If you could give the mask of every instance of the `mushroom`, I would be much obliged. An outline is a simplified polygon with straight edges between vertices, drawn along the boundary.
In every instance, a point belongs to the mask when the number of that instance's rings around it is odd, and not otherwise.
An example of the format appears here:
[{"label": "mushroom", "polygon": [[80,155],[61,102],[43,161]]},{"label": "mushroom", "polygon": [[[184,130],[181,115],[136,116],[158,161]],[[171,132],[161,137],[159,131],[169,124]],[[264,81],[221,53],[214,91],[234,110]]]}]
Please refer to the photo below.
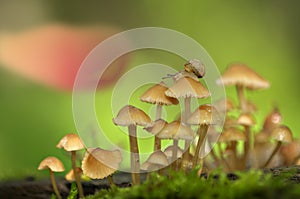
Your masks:
[{"label": "mushroom", "polygon": [[[75,181],[76,180],[75,177],[74,170],[72,169],[65,175],[65,179],[68,181]],[[76,167],[76,172],[80,177],[82,174],[82,169],[80,167]]]},{"label": "mushroom", "polygon": [[[174,146],[178,146],[178,142],[181,138],[181,140],[190,141],[194,138],[194,133],[191,128],[178,121],[173,121],[165,126],[157,135],[159,138],[164,139],[173,139],[173,144]],[[173,149],[172,158],[171,162],[174,162],[177,158],[177,147],[174,147]]]},{"label": "mushroom", "polygon": [[264,121],[263,128],[264,132],[265,132],[270,135],[271,134],[273,129],[280,125],[282,121],[282,116],[277,107],[275,107],[266,117]]},{"label": "mushroom", "polygon": [[246,88],[250,90],[254,90],[263,89],[269,88],[270,85],[268,81],[263,78],[254,71],[247,66],[247,65],[239,63],[235,63],[230,65],[229,66],[222,76],[222,77],[217,80],[217,84],[221,85],[222,83],[226,86],[232,86],[232,85],[236,86],[240,107],[243,113],[247,112],[247,100],[245,99],[244,92],[244,88]]},{"label": "mushroom", "polygon": [[70,152],[71,152],[71,159],[73,171],[74,171],[75,179],[78,189],[80,199],[84,197],[84,193],[81,182],[80,181],[80,177],[76,169],[76,151],[83,149],[84,149],[84,146],[80,138],[77,134],[71,133],[66,135],[59,141],[59,143],[55,146],[58,148],[62,148],[67,151]]},{"label": "mushroom", "polygon": [[[160,83],[155,85],[151,87],[146,91],[143,94],[140,98],[141,101],[153,104],[156,104],[156,116],[155,120],[161,119],[162,111],[162,106],[165,105],[175,105],[179,103],[177,99],[165,95],[165,91],[169,89],[168,88],[165,84],[164,82],[160,82]],[[154,146],[154,150],[160,150],[161,148],[161,143],[160,139],[156,136],[155,137]]]},{"label": "mushroom", "polygon": [[[179,99],[180,98],[184,98],[184,108],[185,106],[184,112],[185,114],[183,118],[182,116],[182,123],[186,123],[187,120],[191,113],[190,108],[191,98],[198,98],[198,99],[202,98],[206,98],[210,96],[211,95],[209,91],[198,81],[196,81],[193,79],[189,77],[183,77],[175,82],[165,93],[167,96],[172,97]],[[183,157],[183,161],[186,161],[188,157],[190,146],[190,141],[186,140],[185,145],[185,151]]]},{"label": "mushroom", "polygon": [[141,168],[143,170],[150,171],[155,170],[159,170],[161,171],[160,173],[162,174],[162,169],[167,166],[169,164],[167,156],[161,151],[160,151],[156,150],[158,151],[153,152],[148,158],[142,165]]},{"label": "mushroom", "polygon": [[119,150],[115,150],[111,151],[102,149],[97,147],[98,148],[88,148],[86,152],[82,161],[82,166],[83,174],[93,179],[102,179],[106,177],[107,177],[111,185],[113,185],[113,182],[111,176],[119,167],[120,162],[121,164],[122,158],[121,153]]},{"label": "mushroom", "polygon": [[133,184],[140,184],[140,166],[139,149],[138,147],[136,127],[137,125],[142,126],[147,126],[150,122],[151,124],[151,120],[147,114],[141,110],[131,105],[126,105],[121,109],[117,115],[113,120],[114,125],[124,126],[128,126],[129,140],[130,144],[131,160],[131,166],[132,178]]},{"label": "mushroom", "polygon": [[290,165],[294,164],[299,157],[300,159],[300,139],[295,139],[297,140],[294,140],[290,143],[286,145],[281,147],[280,152],[283,156],[285,160],[285,164]]},{"label": "mushroom", "polygon": [[273,139],[277,141],[276,147],[274,149],[271,155],[264,165],[264,167],[268,167],[269,163],[270,163],[274,156],[279,150],[283,142],[284,143],[289,143],[293,141],[293,138],[291,130],[286,126],[282,125],[281,125],[273,129],[271,136]]},{"label": "mushroom", "polygon": [[233,164],[229,165],[227,161],[224,158],[222,152],[222,150],[220,150],[220,156],[224,163],[225,163],[229,170],[233,168],[233,167],[237,167],[238,160],[237,155],[237,149],[236,151],[238,141],[246,142],[246,135],[236,128],[232,127],[225,129],[221,134],[218,141],[220,143],[225,143],[230,146],[229,149],[234,153],[232,153],[234,157]]},{"label": "mushroom", "polygon": [[251,132],[251,126],[252,126],[256,123],[254,118],[252,114],[248,113],[243,113],[238,117],[237,124],[238,124],[243,126],[245,130],[246,140],[244,146],[244,154],[242,163],[244,168],[246,168],[247,161],[249,158],[250,149],[251,150],[253,149],[252,145],[253,140],[253,136]]},{"label": "mushroom", "polygon": [[38,167],[38,170],[42,170],[49,169],[51,182],[53,187],[53,189],[58,199],[62,199],[62,198],[58,190],[54,175],[54,172],[63,172],[65,170],[63,165],[61,161],[55,157],[51,156],[48,157],[41,161]]},{"label": "mushroom", "polygon": [[177,156],[175,157],[176,159],[180,158],[183,154],[183,150],[179,147],[174,145],[170,145],[172,146],[167,146],[169,147],[165,148],[164,152],[167,157],[169,162],[171,162],[172,161],[173,151],[177,151]]},{"label": "mushroom", "polygon": [[[219,119],[218,116],[217,111],[213,106],[206,104],[207,105],[202,105],[197,108],[191,115],[187,121],[188,124],[193,125],[198,125],[199,127],[197,133],[199,137],[198,141],[196,145],[195,154],[193,160],[192,165],[193,169],[196,165],[198,161],[199,154],[201,146],[204,144],[205,136],[206,138],[207,131],[210,125],[216,125]],[[203,158],[201,158],[201,162],[203,162]]]}]

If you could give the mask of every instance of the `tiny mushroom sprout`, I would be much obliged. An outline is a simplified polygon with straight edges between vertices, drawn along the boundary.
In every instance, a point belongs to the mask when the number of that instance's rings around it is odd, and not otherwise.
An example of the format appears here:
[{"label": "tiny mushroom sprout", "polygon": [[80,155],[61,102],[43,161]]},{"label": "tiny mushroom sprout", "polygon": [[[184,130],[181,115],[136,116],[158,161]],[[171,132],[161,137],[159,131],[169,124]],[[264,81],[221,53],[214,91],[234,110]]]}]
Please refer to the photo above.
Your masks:
[{"label": "tiny mushroom sprout", "polygon": [[[190,104],[191,102],[191,98],[196,98],[198,99],[207,98],[211,95],[210,93],[200,82],[188,77],[184,77],[174,82],[175,83],[165,92],[167,96],[173,97],[178,99],[183,97],[184,101],[184,112],[185,114],[183,118],[182,116],[182,123],[186,123],[187,120],[191,113],[191,108]],[[186,140],[185,145],[185,152],[183,156],[183,160],[187,160],[189,153],[190,146],[190,142]]]},{"label": "tiny mushroom sprout", "polygon": [[142,126],[146,126],[150,124],[151,120],[147,114],[141,110],[131,105],[126,105],[121,109],[117,115],[113,120],[113,121],[115,125],[124,126],[128,126],[129,140],[130,144],[131,160],[131,166],[132,178],[133,184],[140,184],[140,164],[139,151],[137,137],[137,131],[136,127],[137,125]]},{"label": "tiny mushroom sprout", "polygon": [[[153,104],[156,104],[156,116],[155,120],[161,119],[162,113],[162,106],[165,105],[175,105],[179,103],[179,101],[175,98],[167,96],[166,97],[165,91],[169,89],[168,88],[163,82],[160,82],[160,83],[153,86],[146,90],[140,98],[141,101]],[[160,139],[156,136],[155,135],[154,150],[160,150],[161,148],[161,143]]]},{"label": "tiny mushroom sprout", "polygon": [[80,181],[80,177],[76,169],[76,151],[83,149],[84,149],[84,145],[83,145],[82,141],[78,135],[73,133],[72,133],[65,135],[59,142],[56,146],[58,148],[62,148],[67,151],[70,152],[71,152],[71,159],[73,171],[75,176],[75,180],[78,188],[79,196],[80,198],[84,197],[84,194],[82,186]]},{"label": "tiny mushroom sprout", "polygon": [[119,165],[122,161],[121,151],[117,150],[113,150],[113,151],[106,150],[99,148],[88,148],[86,152],[82,161],[82,166],[83,174],[93,179],[102,179],[108,176],[108,180],[112,186],[113,182],[111,176],[119,167]]},{"label": "tiny mushroom sprout", "polygon": [[[207,131],[210,125],[215,125],[219,122],[219,117],[217,111],[213,106],[206,104],[207,105],[202,105],[197,108],[191,115],[187,121],[188,124],[193,125],[198,125],[199,127],[197,133],[199,137],[196,147],[195,153],[192,164],[194,169],[198,161],[199,154],[201,146],[204,144],[205,136],[206,138]],[[201,158],[202,162],[203,158]]]},{"label": "tiny mushroom sprout", "polygon": [[291,143],[293,140],[292,132],[291,131],[288,127],[284,125],[281,125],[273,129],[271,136],[271,138],[272,138],[277,141],[276,147],[274,149],[271,155],[264,165],[264,167],[267,167],[275,155],[279,150],[283,142],[284,143]]},{"label": "tiny mushroom sprout", "polygon": [[49,169],[51,182],[53,187],[53,189],[58,199],[62,199],[62,198],[58,190],[54,175],[54,172],[63,172],[65,170],[63,165],[61,161],[55,157],[51,156],[48,157],[41,161],[38,167],[38,170],[42,170]]},{"label": "tiny mushroom sprout", "polygon": [[217,80],[217,84],[221,85],[222,84],[226,86],[236,86],[239,101],[242,112],[247,112],[247,100],[245,99],[244,92],[244,88],[248,89],[249,90],[253,90],[264,89],[269,88],[270,85],[269,82],[247,66],[247,65],[239,63],[235,63],[230,65],[229,66],[222,76],[222,77]]},{"label": "tiny mushroom sprout", "polygon": [[153,152],[148,158],[142,165],[141,167],[143,170],[150,171],[164,168],[164,167],[168,166],[169,163],[166,155],[161,151],[157,150],[158,151]]}]

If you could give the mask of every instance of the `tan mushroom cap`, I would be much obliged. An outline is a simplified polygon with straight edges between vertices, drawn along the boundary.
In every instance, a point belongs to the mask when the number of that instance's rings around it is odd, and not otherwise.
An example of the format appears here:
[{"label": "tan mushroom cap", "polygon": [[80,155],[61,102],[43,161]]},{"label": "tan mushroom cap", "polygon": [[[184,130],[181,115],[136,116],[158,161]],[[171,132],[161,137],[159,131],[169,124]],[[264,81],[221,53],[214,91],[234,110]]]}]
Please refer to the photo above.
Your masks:
[{"label": "tan mushroom cap", "polygon": [[140,98],[141,101],[153,104],[170,105],[175,105],[179,103],[179,101],[175,98],[167,96],[166,97],[165,91],[169,89],[168,88],[163,82],[160,83],[155,85],[149,88]]},{"label": "tan mushroom cap", "polygon": [[188,77],[184,77],[175,82],[165,93],[167,96],[177,98],[177,99],[182,97],[183,98],[191,97],[198,98],[206,98],[210,96],[210,93],[200,82]]},{"label": "tan mushroom cap", "polygon": [[273,129],[271,136],[274,139],[281,142],[289,143],[293,141],[293,138],[291,130],[286,126],[282,125],[279,126]]},{"label": "tan mushroom cap", "polygon": [[183,150],[179,147],[175,145],[170,145],[172,146],[168,146],[164,151],[165,155],[167,156],[169,160],[171,160],[173,153],[174,148],[176,148],[177,152],[177,158],[180,158],[183,154]]},{"label": "tan mushroom cap", "polygon": [[121,109],[115,118],[113,118],[113,123],[116,125],[123,126],[136,125],[143,126],[147,126],[151,121],[150,117],[143,111],[131,105],[126,105]]},{"label": "tan mushroom cap", "polygon": [[80,150],[84,148],[82,141],[78,135],[73,133],[72,133],[65,135],[59,142],[56,146],[58,148],[64,148],[64,150],[69,151],[75,151]]},{"label": "tan mushroom cap", "polygon": [[242,113],[238,118],[237,123],[244,126],[252,126],[256,124],[254,123],[256,123],[254,118],[252,114],[248,113]]},{"label": "tan mushroom cap", "polygon": [[144,129],[150,133],[154,134],[155,135],[161,131],[168,123],[164,120],[163,119],[159,119],[151,123],[146,127]]},{"label": "tan mushroom cap", "polygon": [[42,170],[49,169],[54,172],[63,172],[65,169],[63,164],[60,160],[55,157],[51,156],[48,157],[41,161],[38,167],[38,170]]},{"label": "tan mushroom cap", "polygon": [[181,71],[177,73],[173,76],[173,80],[176,81],[177,81],[182,78],[187,77],[194,79],[195,81],[199,81],[199,78],[194,74],[189,72],[183,71]]},{"label": "tan mushroom cap", "polygon": [[187,123],[193,125],[202,125],[200,124],[212,125],[217,124],[219,120],[220,119],[216,109],[211,105],[207,104],[199,106],[194,112],[193,112],[189,118],[188,117]]},{"label": "tan mushroom cap", "polygon": [[255,143],[265,143],[270,141],[270,134],[269,134],[262,130],[263,131],[258,132],[260,133],[255,134]]},{"label": "tan mushroom cap", "polygon": [[244,64],[236,63],[238,64],[231,64],[224,73],[221,78],[217,80],[217,84],[221,85],[222,84],[226,85],[224,86],[228,86],[239,85],[245,87],[252,90],[269,88],[270,86],[269,82],[262,77],[254,71]]},{"label": "tan mushroom cap", "polygon": [[282,121],[282,116],[278,108],[276,106],[266,117],[263,125],[263,129],[269,133],[276,127],[280,125]]},{"label": "tan mushroom cap", "polygon": [[[74,170],[72,169],[65,175],[65,179],[68,181],[75,181],[75,179]],[[76,167],[76,171],[80,176],[83,172],[82,169],[80,167]]]},{"label": "tan mushroom cap", "polygon": [[180,140],[178,139],[188,140],[192,140],[194,137],[194,133],[191,128],[183,124],[178,121],[173,121],[165,126],[156,136],[162,139],[173,139]]},{"label": "tan mushroom cap", "polygon": [[285,145],[280,148],[280,151],[284,158],[287,164],[289,164],[289,165],[294,163],[296,159],[300,157],[300,141],[298,138],[297,140],[293,140],[292,142]]},{"label": "tan mushroom cap", "polygon": [[222,132],[219,138],[218,142],[223,142],[240,141],[246,141],[246,137],[244,133],[243,133],[239,130],[235,128],[231,127],[227,129]]},{"label": "tan mushroom cap", "polygon": [[85,154],[83,159],[82,162],[82,166],[83,174],[93,179],[101,179],[106,177],[114,173],[118,168],[122,160],[121,153],[119,150],[110,151],[99,148],[89,148]]},{"label": "tan mushroom cap", "polygon": [[161,151],[156,151],[150,155],[146,161],[142,164],[141,169],[144,170],[152,170],[159,169],[168,165],[169,164],[167,156]]}]

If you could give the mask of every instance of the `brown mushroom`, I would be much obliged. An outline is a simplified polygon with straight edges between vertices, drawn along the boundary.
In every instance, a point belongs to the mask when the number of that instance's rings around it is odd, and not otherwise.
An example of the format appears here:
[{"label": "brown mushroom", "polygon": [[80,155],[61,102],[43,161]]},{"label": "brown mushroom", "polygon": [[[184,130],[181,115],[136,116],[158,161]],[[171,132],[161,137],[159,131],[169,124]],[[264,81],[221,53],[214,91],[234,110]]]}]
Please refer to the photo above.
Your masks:
[{"label": "brown mushroom", "polygon": [[289,143],[293,141],[293,138],[291,130],[286,126],[282,125],[281,125],[273,129],[271,136],[273,139],[277,141],[276,147],[274,149],[271,155],[264,165],[264,167],[268,167],[269,163],[270,163],[274,156],[279,150],[283,142],[284,143]]},{"label": "brown mushroom", "polygon": [[[76,180],[75,177],[74,170],[72,169],[65,175],[65,179],[68,181],[75,181]],[[82,169],[80,167],[76,167],[76,173],[80,174],[78,175],[81,176],[82,174]]]},{"label": "brown mushroom", "polygon": [[84,197],[84,192],[80,181],[80,177],[78,173],[76,171],[76,151],[83,149],[84,149],[84,146],[80,138],[77,134],[71,133],[66,135],[59,141],[59,143],[55,146],[58,148],[62,148],[67,151],[70,152],[71,152],[71,159],[73,171],[74,171],[75,179],[78,188],[79,196],[80,198]]},{"label": "brown mushroom", "polygon": [[[206,104],[207,105],[202,105],[197,108],[191,115],[187,121],[187,123],[191,125],[195,125],[199,126],[197,133],[199,137],[198,141],[196,146],[195,153],[192,164],[193,168],[195,167],[198,161],[199,154],[201,146],[204,144],[204,141],[207,134],[207,131],[210,125],[214,125],[218,123],[219,119],[219,117],[217,111],[213,106]],[[202,162],[203,158],[201,158]]]},{"label": "brown mushroom", "polygon": [[[185,114],[183,118],[182,116],[182,123],[186,123],[187,120],[191,113],[190,107],[191,99],[192,98],[196,98],[200,99],[209,97],[211,95],[210,93],[200,82],[188,77],[185,77],[178,80],[165,92],[167,96],[173,97],[178,99],[180,98],[184,98],[184,112]],[[183,162],[187,161],[188,155],[189,155],[190,145],[190,141],[187,140],[185,143],[185,151],[183,157]]]},{"label": "brown mushroom", "polygon": [[150,124],[151,120],[147,114],[141,110],[135,107],[130,105],[126,105],[121,109],[117,115],[113,120],[113,121],[115,125],[124,126],[128,126],[129,139],[130,143],[131,161],[131,166],[132,178],[133,184],[140,184],[140,164],[139,151],[137,139],[137,131],[136,127],[137,125],[142,126],[146,126]]},{"label": "brown mushroom", "polygon": [[58,199],[62,199],[62,198],[57,187],[56,180],[55,182],[54,172],[63,172],[65,170],[63,165],[61,161],[55,157],[51,156],[48,157],[41,161],[38,167],[38,170],[42,170],[49,169],[51,182],[52,183],[53,189]]},{"label": "brown mushroom", "polygon": [[245,99],[244,92],[244,88],[251,90],[265,89],[269,87],[270,85],[268,81],[263,78],[254,71],[247,66],[247,65],[239,63],[234,63],[236,64],[231,64],[223,74],[221,78],[217,80],[217,84],[221,85],[222,84],[226,86],[236,86],[238,96],[240,105],[242,112],[247,112],[247,100]]}]

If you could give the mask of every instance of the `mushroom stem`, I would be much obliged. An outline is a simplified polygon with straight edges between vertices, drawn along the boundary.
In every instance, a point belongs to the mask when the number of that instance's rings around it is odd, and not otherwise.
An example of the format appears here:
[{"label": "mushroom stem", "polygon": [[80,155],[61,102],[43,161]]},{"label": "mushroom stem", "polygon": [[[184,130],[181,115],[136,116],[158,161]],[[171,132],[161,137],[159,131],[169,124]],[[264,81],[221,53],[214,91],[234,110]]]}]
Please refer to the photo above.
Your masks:
[{"label": "mushroom stem", "polygon": [[216,145],[218,148],[221,160],[224,164],[228,171],[231,171],[232,170],[229,164],[225,158],[224,159],[224,154],[220,143],[216,143],[218,144]]},{"label": "mushroom stem", "polygon": [[71,151],[71,156],[72,166],[74,174],[75,179],[77,186],[79,194],[79,197],[82,198],[84,197],[84,194],[81,182],[80,181],[80,177],[77,171],[76,166],[76,151]]},{"label": "mushroom stem", "polygon": [[242,163],[243,163],[243,168],[246,169],[247,163],[248,158],[249,158],[251,146],[252,140],[253,140],[252,137],[250,126],[244,126],[245,128],[246,142],[245,140],[244,147],[244,155]]},{"label": "mushroom stem", "polygon": [[58,199],[62,199],[62,198],[58,190],[54,174],[53,170],[52,172],[51,169],[49,169],[51,182],[52,184],[53,189]]},{"label": "mushroom stem", "polygon": [[246,98],[245,98],[243,86],[239,85],[236,86],[238,96],[240,109],[241,109],[243,113],[245,113],[247,108],[246,106],[247,106]]},{"label": "mushroom stem", "polygon": [[210,155],[211,153],[212,157],[214,160],[217,166],[219,166],[220,163],[216,153],[213,147],[211,142],[208,142],[209,146],[211,150],[210,151]]},{"label": "mushroom stem", "polygon": [[107,176],[107,179],[109,184],[111,188],[115,186],[116,186],[113,180],[112,175],[108,175],[110,176]]},{"label": "mushroom stem", "polygon": [[238,169],[239,165],[237,150],[237,141],[231,141],[231,148],[233,152],[233,169]]},{"label": "mushroom stem", "polygon": [[173,146],[174,146],[172,150],[172,157],[171,161],[172,163],[172,167],[175,171],[177,168],[177,163],[178,163],[176,159],[177,159],[177,154],[178,140],[174,139],[173,140]]},{"label": "mushroom stem", "polygon": [[[189,117],[191,113],[190,109],[191,97],[188,97],[184,99],[185,112],[184,116],[182,120],[183,123],[186,124],[187,120]],[[192,143],[188,140],[185,140],[185,150],[183,154],[182,161],[182,169],[185,169],[186,165],[185,163],[188,162],[189,153],[190,149],[190,144]]]},{"label": "mushroom stem", "polygon": [[[154,151],[159,150],[161,150],[161,139],[159,138],[155,135],[154,147]],[[161,104],[157,104],[156,111],[156,120],[160,119],[162,114],[162,106]]]},{"label": "mushroom stem", "polygon": [[208,129],[208,125],[204,124],[202,125],[200,125],[198,131],[197,130],[199,138],[196,146],[194,157],[193,156],[192,168],[195,168],[196,164],[197,165],[200,149],[204,142],[207,132]]},{"label": "mushroom stem", "polygon": [[280,141],[278,141],[277,144],[268,160],[266,162],[263,167],[266,168],[270,163],[277,152],[277,150],[278,152],[282,144],[282,142]]},{"label": "mushroom stem", "polygon": [[132,178],[133,185],[140,184],[140,167],[139,152],[137,138],[136,126],[134,125],[130,125],[128,126],[129,136],[130,145],[131,159],[131,166]]}]

